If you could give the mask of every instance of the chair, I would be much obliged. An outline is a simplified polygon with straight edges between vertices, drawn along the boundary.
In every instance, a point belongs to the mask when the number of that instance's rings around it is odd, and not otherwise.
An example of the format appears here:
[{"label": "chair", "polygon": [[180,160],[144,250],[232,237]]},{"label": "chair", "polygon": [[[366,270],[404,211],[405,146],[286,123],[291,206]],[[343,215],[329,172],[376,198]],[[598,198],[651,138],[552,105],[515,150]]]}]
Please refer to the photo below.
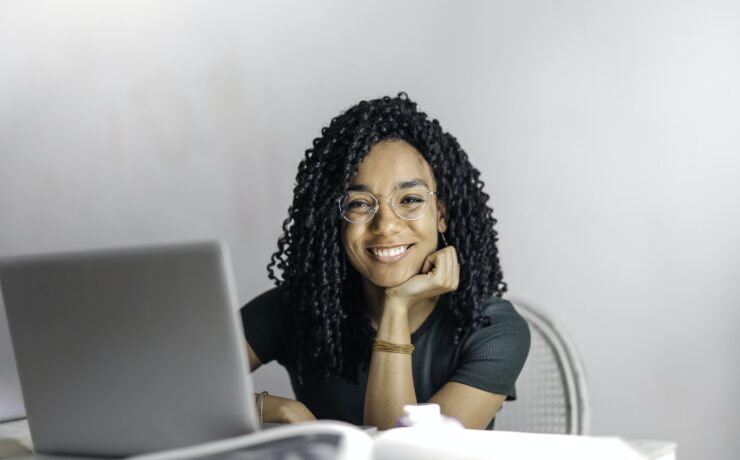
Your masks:
[{"label": "chair", "polygon": [[495,430],[586,435],[590,431],[590,405],[588,391],[581,359],[571,341],[548,314],[526,302],[515,299],[509,299],[529,325],[531,333],[531,346],[528,358],[516,383],[517,400],[505,404],[496,417]]}]

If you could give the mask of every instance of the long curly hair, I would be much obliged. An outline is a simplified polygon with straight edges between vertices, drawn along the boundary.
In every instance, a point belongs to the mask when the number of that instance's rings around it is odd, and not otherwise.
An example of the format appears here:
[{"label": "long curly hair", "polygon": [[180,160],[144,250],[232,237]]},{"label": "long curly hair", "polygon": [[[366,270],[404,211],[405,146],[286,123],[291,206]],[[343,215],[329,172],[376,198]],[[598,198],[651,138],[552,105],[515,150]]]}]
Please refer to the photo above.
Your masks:
[{"label": "long curly hair", "polygon": [[382,141],[403,140],[416,148],[431,166],[437,183],[438,199],[445,203],[447,212],[446,240],[457,249],[460,268],[459,288],[450,294],[445,304],[455,319],[456,327],[451,343],[458,343],[465,333],[488,322],[481,309],[483,302],[493,295],[502,295],[506,290],[498,257],[496,224],[478,171],[471,163],[455,137],[444,131],[436,119],[429,119],[404,92],[395,97],[387,97],[361,102],[334,118],[306,152],[298,167],[293,201],[282,227],[283,233],[267,267],[269,278],[284,289],[285,302],[292,306],[297,334],[295,351],[299,383],[308,371],[322,379],[344,378],[351,382],[358,382],[360,369],[366,370],[370,359],[372,338],[374,334],[363,301],[360,275],[347,260],[341,240],[342,220],[335,202],[348,188],[362,161],[374,145]]}]

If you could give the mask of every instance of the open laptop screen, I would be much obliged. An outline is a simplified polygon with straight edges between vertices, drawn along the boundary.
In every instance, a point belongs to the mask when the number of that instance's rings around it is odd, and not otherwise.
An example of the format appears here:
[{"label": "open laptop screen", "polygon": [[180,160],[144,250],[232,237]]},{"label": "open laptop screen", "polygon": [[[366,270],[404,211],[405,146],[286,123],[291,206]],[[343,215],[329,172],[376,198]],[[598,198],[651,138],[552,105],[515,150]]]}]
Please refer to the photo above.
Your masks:
[{"label": "open laptop screen", "polygon": [[4,304],[0,294],[0,422],[8,421],[25,417],[25,410],[23,404],[20,383],[18,378],[17,369],[7,323]]},{"label": "open laptop screen", "polygon": [[188,445],[245,434],[257,429],[242,332],[237,316],[237,302],[228,253],[223,245],[216,243],[193,244],[109,250],[5,259],[0,261],[0,279],[33,442],[38,452],[103,456],[123,456]]}]

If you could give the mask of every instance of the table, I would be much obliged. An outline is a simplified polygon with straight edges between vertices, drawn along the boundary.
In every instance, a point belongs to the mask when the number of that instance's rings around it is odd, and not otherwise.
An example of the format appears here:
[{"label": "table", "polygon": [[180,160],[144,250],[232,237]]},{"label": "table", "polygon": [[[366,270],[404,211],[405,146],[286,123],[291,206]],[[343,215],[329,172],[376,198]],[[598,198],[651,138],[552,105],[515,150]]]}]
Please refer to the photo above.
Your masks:
[{"label": "table", "polygon": [[[497,437],[497,441],[517,442],[517,438],[521,438],[523,443],[531,446],[533,441],[552,444],[559,439],[578,440],[585,442],[603,443],[604,446],[617,446],[625,444],[638,453],[645,459],[652,460],[675,460],[677,446],[674,442],[622,440],[618,438],[594,437],[577,437],[561,435],[541,435],[529,433],[483,432],[479,430],[464,430],[465,434],[475,437],[488,436]],[[34,453],[28,426],[25,420],[20,420],[0,424],[0,459],[27,460],[81,460],[74,457],[67,457],[43,455]],[[382,440],[388,444],[388,440],[393,438],[382,433],[374,439]],[[394,450],[398,446],[391,446]]]}]

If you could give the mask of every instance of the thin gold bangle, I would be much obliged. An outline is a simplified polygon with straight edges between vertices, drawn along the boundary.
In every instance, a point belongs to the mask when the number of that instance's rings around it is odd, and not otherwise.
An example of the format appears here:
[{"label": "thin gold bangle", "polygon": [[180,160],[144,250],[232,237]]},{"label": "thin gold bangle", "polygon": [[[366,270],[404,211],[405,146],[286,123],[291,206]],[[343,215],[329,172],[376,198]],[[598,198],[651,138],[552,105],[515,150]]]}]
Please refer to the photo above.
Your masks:
[{"label": "thin gold bangle", "polygon": [[259,420],[262,425],[263,421],[263,415],[264,397],[269,395],[270,394],[266,391],[262,391],[258,396],[257,398],[257,402],[259,414]]},{"label": "thin gold bangle", "polygon": [[376,338],[373,340],[372,349],[375,350],[385,352],[407,354],[411,355],[414,350],[414,344],[397,344],[390,342],[385,341],[381,339]]}]

